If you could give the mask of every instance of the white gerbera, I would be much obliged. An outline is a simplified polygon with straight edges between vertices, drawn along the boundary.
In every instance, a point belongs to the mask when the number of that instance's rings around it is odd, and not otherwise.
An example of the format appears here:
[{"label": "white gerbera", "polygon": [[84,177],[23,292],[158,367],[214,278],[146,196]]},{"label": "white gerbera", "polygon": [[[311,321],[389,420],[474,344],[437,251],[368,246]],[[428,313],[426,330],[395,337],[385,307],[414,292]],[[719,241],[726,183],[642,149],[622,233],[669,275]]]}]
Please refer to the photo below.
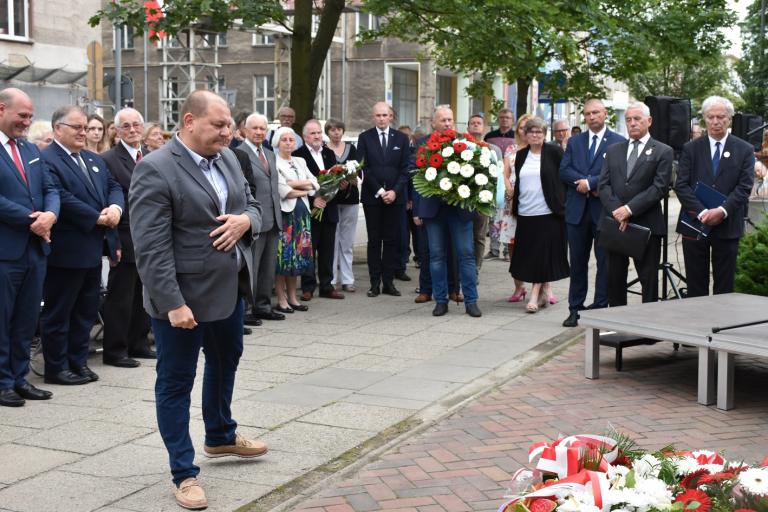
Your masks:
[{"label": "white gerbera", "polygon": [[452,161],[447,164],[447,171],[452,174],[457,174],[460,172],[461,166],[458,162],[454,161]]},{"label": "white gerbera", "polygon": [[474,153],[471,149],[467,149],[463,151],[462,151],[460,155],[463,160],[466,161],[471,161],[474,155]]},{"label": "white gerbera", "polygon": [[742,487],[750,494],[762,496],[768,495],[768,470],[761,468],[750,468],[738,474],[738,480]]},{"label": "white gerbera", "polygon": [[433,181],[437,176],[437,169],[433,167],[430,167],[426,169],[425,174],[425,179],[428,181]]},{"label": "white gerbera", "polygon": [[499,167],[495,164],[490,164],[488,167],[488,171],[490,175],[491,176],[495,178],[498,177],[499,171]]},{"label": "white gerbera", "polygon": [[479,173],[475,175],[475,183],[479,186],[483,186],[487,184],[489,180],[487,176],[481,173]]},{"label": "white gerbera", "polygon": [[463,184],[459,186],[457,190],[460,197],[464,199],[469,198],[471,194],[471,192],[470,188],[466,185]]},{"label": "white gerbera", "polygon": [[447,147],[443,148],[441,152],[442,156],[446,158],[451,156],[454,154],[454,150],[452,146],[445,146]]},{"label": "white gerbera", "polygon": [[463,177],[467,178],[471,177],[474,173],[474,169],[471,165],[467,164],[463,165],[462,165],[460,169],[460,173]]},{"label": "white gerbera", "polygon": [[491,165],[491,161],[490,156],[481,154],[480,158],[479,159],[480,165],[486,168],[490,165]]},{"label": "white gerbera", "polygon": [[491,151],[490,150],[487,146],[483,146],[482,148],[481,146],[481,156],[486,156],[490,155]]},{"label": "white gerbera", "polygon": [[481,190],[478,195],[479,201],[483,203],[489,203],[491,202],[493,198],[493,194],[491,191],[487,190]]},{"label": "white gerbera", "polygon": [[446,177],[447,178],[442,178],[439,183],[440,188],[445,191],[447,191],[451,189],[453,185],[450,179]]}]

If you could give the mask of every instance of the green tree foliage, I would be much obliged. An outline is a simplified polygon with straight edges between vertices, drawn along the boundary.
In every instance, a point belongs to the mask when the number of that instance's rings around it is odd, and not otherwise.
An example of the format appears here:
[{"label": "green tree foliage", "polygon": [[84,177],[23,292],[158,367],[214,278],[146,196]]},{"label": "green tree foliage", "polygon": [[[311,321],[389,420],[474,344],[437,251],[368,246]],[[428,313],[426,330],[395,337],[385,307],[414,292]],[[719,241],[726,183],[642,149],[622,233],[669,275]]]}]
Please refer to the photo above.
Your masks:
[{"label": "green tree foliage", "polygon": [[[320,76],[342,12],[345,6],[344,0],[325,0],[319,7],[311,0],[294,0],[292,13],[287,13],[279,0],[165,0],[162,7],[163,17],[154,24],[154,31],[175,35],[193,26],[216,32],[224,32],[235,27],[242,30],[249,30],[270,22],[282,24],[292,32],[291,57],[291,83],[290,104],[296,111],[296,127],[313,116],[314,101]],[[90,18],[89,22],[93,27],[104,21],[131,26],[137,34],[142,34],[147,26],[143,1],[131,0],[117,0],[105,3],[105,7]],[[311,31],[313,13],[320,16],[319,26],[313,39]]]},{"label": "green tree foliage", "polygon": [[768,218],[758,224],[756,229],[742,237],[740,241],[737,262],[737,270],[735,278],[735,288],[737,292],[764,296],[768,296]]},{"label": "green tree foliage", "polygon": [[[391,36],[422,44],[439,65],[463,74],[475,74],[487,80],[500,73],[505,81],[518,84],[518,91],[527,91],[533,79],[548,78],[545,89],[555,97],[578,101],[603,92],[603,78],[608,77],[625,81],[656,69],[658,60],[674,57],[688,65],[721,53],[726,41],[718,29],[732,23],[735,18],[724,0],[584,0],[577,2],[569,0],[487,0],[479,3],[456,0],[365,0],[364,8],[385,19],[378,32],[370,33],[368,37]],[[526,110],[526,94],[518,94],[518,113]]]},{"label": "green tree foliage", "polygon": [[743,56],[736,67],[743,86],[741,94],[744,104],[744,111],[761,115],[764,119],[768,119],[768,41],[765,33],[761,33],[761,0],[754,0],[749,7],[744,22],[740,24]]}]

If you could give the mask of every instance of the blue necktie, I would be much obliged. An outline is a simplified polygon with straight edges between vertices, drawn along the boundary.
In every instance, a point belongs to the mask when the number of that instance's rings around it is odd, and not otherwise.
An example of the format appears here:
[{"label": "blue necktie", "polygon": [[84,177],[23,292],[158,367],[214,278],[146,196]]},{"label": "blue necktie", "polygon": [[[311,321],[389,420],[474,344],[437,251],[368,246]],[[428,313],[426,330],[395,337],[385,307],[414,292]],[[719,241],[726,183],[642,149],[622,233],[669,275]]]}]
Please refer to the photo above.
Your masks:
[{"label": "blue necktie", "polygon": [[714,177],[717,173],[718,166],[721,158],[720,145],[722,144],[718,141],[717,143],[716,141],[716,149],[714,154],[712,158],[712,163],[713,175]]},{"label": "blue necktie", "polygon": [[592,141],[591,145],[589,149],[589,163],[591,164],[594,160],[597,148],[597,135],[593,135],[592,137]]}]

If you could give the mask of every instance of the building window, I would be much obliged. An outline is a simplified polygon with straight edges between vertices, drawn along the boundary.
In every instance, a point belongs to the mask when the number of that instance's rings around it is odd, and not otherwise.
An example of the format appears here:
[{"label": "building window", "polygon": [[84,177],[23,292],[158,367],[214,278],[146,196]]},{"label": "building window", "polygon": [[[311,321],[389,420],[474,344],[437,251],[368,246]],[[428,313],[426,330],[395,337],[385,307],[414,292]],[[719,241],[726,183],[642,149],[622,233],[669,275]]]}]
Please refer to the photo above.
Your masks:
[{"label": "building window", "polygon": [[275,38],[273,34],[269,34],[257,32],[252,35],[252,46],[274,46],[275,42]]},{"label": "building window", "polygon": [[403,125],[416,126],[418,117],[418,71],[409,69],[398,68],[392,67],[392,107],[396,111],[398,119],[396,124]]},{"label": "building window", "polygon": [[[124,24],[122,27],[122,46],[121,44],[123,50],[130,50],[134,49],[134,29]],[[113,49],[116,49],[117,31],[117,27],[113,31]]]},{"label": "building window", "polygon": [[227,34],[225,33],[220,33],[216,34],[212,33],[206,33],[202,35],[202,46],[205,48],[210,48],[214,47],[214,42],[218,43],[218,47],[228,47]]},{"label": "building window", "polygon": [[254,75],[253,110],[264,115],[269,119],[274,119],[274,107],[275,103],[274,92],[274,75]]},{"label": "building window", "polygon": [[358,12],[356,15],[356,28],[355,33],[359,35],[362,32],[366,30],[377,30],[379,27],[379,18],[373,14],[362,12]]},{"label": "building window", "polygon": [[6,38],[11,38],[28,39],[30,31],[29,28],[29,0],[0,0],[0,37]]},{"label": "building window", "polygon": [[452,104],[453,90],[453,81],[451,76],[437,75],[436,94],[436,105],[448,105]]},{"label": "building window", "polygon": [[207,75],[206,80],[207,89],[213,91],[220,91],[225,88],[225,78],[222,74],[217,77],[212,76],[214,75]]}]

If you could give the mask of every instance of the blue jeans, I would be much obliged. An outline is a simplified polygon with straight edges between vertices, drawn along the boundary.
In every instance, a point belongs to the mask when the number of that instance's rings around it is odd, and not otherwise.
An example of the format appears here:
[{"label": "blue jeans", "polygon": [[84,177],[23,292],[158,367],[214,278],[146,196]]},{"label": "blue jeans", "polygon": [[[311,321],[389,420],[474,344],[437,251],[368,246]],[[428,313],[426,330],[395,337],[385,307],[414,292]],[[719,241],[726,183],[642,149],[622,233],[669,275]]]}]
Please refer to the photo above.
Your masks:
[{"label": "blue jeans", "polygon": [[473,225],[472,220],[463,221],[459,220],[455,208],[448,207],[441,209],[436,217],[423,220],[426,228],[429,248],[429,261],[433,295],[437,303],[448,303],[448,281],[447,234],[449,234],[454,247],[458,265],[461,287],[464,294],[465,305],[475,304],[478,300],[476,263],[474,258],[473,239]]},{"label": "blue jeans", "polygon": [[157,420],[160,433],[167,450],[174,484],[178,485],[187,478],[194,477],[199,473],[199,467],[193,463],[195,453],[189,433],[191,394],[194,382],[199,353],[201,346],[205,355],[205,363],[202,396],[202,409],[206,433],[205,444],[211,446],[234,444],[237,424],[232,418],[230,406],[232,399],[236,370],[243,351],[243,300],[238,300],[236,307],[228,318],[211,322],[201,322],[192,330],[172,327],[168,320],[152,318],[151,321],[156,343],[157,355],[155,395]]}]

